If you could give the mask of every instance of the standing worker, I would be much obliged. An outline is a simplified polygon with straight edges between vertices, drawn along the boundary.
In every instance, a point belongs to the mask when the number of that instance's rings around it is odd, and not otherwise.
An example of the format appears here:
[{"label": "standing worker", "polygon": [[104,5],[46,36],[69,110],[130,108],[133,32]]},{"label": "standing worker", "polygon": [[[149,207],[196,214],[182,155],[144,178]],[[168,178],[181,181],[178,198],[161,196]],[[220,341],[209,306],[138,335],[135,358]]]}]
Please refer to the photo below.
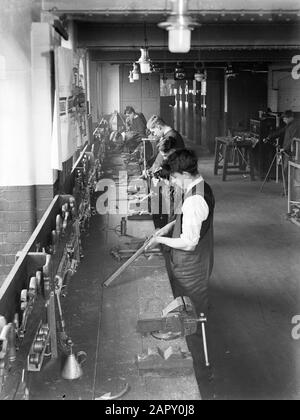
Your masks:
[{"label": "standing worker", "polygon": [[151,163],[150,163],[152,171],[154,171],[162,165],[163,161],[163,155],[160,153],[159,148],[163,142],[167,139],[171,137],[175,139],[175,142],[173,146],[174,149],[181,149],[185,148],[184,142],[180,134],[174,129],[165,123],[165,122],[160,116],[154,115],[147,121],[147,128],[158,140],[156,146],[156,152],[154,157]]},{"label": "standing worker", "polygon": [[[186,296],[190,298],[198,315],[202,313],[206,314],[208,306],[208,283],[213,267],[213,219],[215,202],[213,192],[198,171],[198,161],[194,152],[189,150],[179,150],[172,153],[163,167],[170,175],[170,183],[180,188],[184,195],[181,211],[175,213],[176,221],[171,237],[162,236],[153,238],[149,245],[149,249],[161,244],[170,248],[171,282],[175,297]],[[165,226],[164,235],[170,234],[173,225],[170,223]]]},{"label": "standing worker", "polygon": [[[194,152],[187,150],[178,150],[171,154],[167,161],[163,166],[164,170],[168,171],[170,178],[170,183],[180,187],[184,195],[183,203],[180,210],[175,213],[176,221],[174,229],[172,223],[166,225],[162,236],[153,238],[147,248],[155,247],[159,244],[170,248],[170,253],[164,252],[167,270],[174,296],[186,296],[190,298],[194,306],[197,316],[201,314],[207,316],[208,308],[208,283],[213,268],[214,254],[213,224],[215,201],[213,193],[210,187],[204,180],[198,170],[198,161]],[[199,376],[203,366],[202,351],[202,331],[199,323],[196,333],[185,338],[193,359],[195,371]],[[196,379],[200,382],[200,376]]]},{"label": "standing worker", "polygon": [[[285,178],[286,188],[288,181],[288,163],[295,155],[295,150],[292,149],[293,141],[294,138],[300,138],[300,123],[299,119],[295,119],[294,114],[291,110],[288,110],[283,113],[282,118],[285,125],[280,129],[269,135],[264,141],[267,142],[271,141],[277,138],[281,138],[280,151],[283,157],[283,165]],[[283,135],[283,142],[282,140]]]},{"label": "standing worker", "polygon": [[132,106],[127,106],[124,112],[126,119],[125,146],[126,144],[131,154],[135,150],[142,141],[142,138],[146,138],[146,119],[142,113],[137,113]]},{"label": "standing worker", "polygon": [[[165,185],[165,182],[163,182],[156,196],[158,201],[157,205],[155,206],[155,210],[159,210],[157,212],[152,209],[152,215],[155,228],[161,228],[167,224],[171,220],[171,216],[173,212],[174,202],[174,188],[170,189],[169,185]],[[176,151],[176,146],[177,142],[175,138],[171,137],[168,137],[160,141],[158,148],[160,155],[161,153],[162,164],[166,161],[171,154]],[[154,178],[152,181],[151,185],[155,186],[156,182],[154,180],[157,176],[158,180],[161,176],[162,166],[158,167],[154,165],[148,170],[148,174],[153,174]]]}]

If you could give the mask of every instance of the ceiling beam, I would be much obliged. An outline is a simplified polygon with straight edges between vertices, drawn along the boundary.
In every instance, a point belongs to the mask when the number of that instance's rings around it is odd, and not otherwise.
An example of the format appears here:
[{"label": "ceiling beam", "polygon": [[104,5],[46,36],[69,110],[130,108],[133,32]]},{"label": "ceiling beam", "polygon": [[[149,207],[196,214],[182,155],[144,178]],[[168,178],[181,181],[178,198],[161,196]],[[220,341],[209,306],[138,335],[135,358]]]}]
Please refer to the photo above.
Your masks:
[{"label": "ceiling beam", "polygon": [[[300,24],[277,24],[212,24],[204,25],[192,32],[192,48],[224,49],[255,48],[290,49],[295,49],[300,48]],[[145,46],[145,28],[143,24],[110,24],[88,23],[78,22],[77,26],[78,46],[82,48],[89,48],[94,49],[98,48],[122,49],[139,48]],[[146,33],[148,45],[153,49],[167,49],[167,32],[159,28],[154,24],[148,24],[146,27]]]},{"label": "ceiling beam", "polygon": [[[173,54],[167,51],[157,50],[151,50],[149,51],[151,61],[155,63],[165,63],[184,62],[188,63],[203,62],[207,63],[226,62],[259,62],[270,63],[274,62],[291,63],[292,57],[297,54],[299,54],[299,50],[268,50],[262,49],[250,50],[245,49],[241,50],[211,50],[191,51],[186,54]],[[140,55],[138,49],[137,51],[131,50],[90,50],[90,57],[92,61],[108,62],[118,64],[125,63],[129,64],[137,60]]]}]

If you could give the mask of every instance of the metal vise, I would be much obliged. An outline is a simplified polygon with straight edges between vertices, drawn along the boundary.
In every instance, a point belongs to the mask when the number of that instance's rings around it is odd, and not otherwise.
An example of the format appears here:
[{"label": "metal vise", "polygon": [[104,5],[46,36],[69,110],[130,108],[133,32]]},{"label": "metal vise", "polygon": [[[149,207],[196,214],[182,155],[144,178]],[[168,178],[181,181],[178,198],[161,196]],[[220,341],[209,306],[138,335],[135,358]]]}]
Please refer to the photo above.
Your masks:
[{"label": "metal vise", "polygon": [[146,335],[150,334],[155,338],[163,340],[170,340],[191,335],[196,333],[198,328],[198,323],[201,323],[202,333],[203,347],[205,358],[205,362],[206,366],[209,366],[207,346],[205,327],[206,317],[202,313],[198,318],[191,300],[187,297],[179,297],[171,302],[162,312],[162,317],[158,318],[146,319],[138,320],[137,327],[137,332]]},{"label": "metal vise", "polygon": [[181,337],[194,334],[197,330],[198,322],[203,322],[204,318],[198,318],[196,314],[193,306],[189,298],[185,297],[178,297],[165,308],[162,313],[163,316],[159,318],[155,318],[138,320],[137,327],[137,331],[143,335],[152,334],[169,334],[170,336],[174,335],[174,338]]}]

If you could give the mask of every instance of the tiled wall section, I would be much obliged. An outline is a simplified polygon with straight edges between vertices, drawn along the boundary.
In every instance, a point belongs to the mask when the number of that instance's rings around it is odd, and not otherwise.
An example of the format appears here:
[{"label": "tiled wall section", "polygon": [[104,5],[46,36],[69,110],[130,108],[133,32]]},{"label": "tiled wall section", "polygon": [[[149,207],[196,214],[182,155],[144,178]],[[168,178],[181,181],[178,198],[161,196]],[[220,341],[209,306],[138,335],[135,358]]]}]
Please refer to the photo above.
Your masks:
[{"label": "tiled wall section", "polygon": [[51,201],[53,197],[53,185],[41,185],[43,186],[0,187],[0,285],[1,285],[14,264],[16,253],[23,248]]}]

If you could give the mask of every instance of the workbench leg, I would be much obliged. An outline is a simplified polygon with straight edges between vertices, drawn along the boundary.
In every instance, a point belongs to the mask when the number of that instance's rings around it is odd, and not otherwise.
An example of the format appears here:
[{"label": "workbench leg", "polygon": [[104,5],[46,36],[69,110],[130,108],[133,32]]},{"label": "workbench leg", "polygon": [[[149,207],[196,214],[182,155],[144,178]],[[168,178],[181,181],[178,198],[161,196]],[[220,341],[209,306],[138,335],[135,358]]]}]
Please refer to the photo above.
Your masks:
[{"label": "workbench leg", "polygon": [[227,172],[230,149],[227,145],[223,145],[223,154],[224,158],[223,175],[222,180],[225,181],[226,181]]},{"label": "workbench leg", "polygon": [[245,169],[244,170],[243,154],[243,149],[241,148],[237,148],[238,158],[238,163],[239,169],[240,171],[244,171]]},{"label": "workbench leg", "polygon": [[248,150],[249,158],[250,172],[250,176],[252,181],[255,181],[255,177],[254,164],[254,153],[252,148]]},{"label": "workbench leg", "polygon": [[219,163],[220,147],[219,141],[217,139],[216,141],[215,150],[215,154],[214,171],[214,175],[218,175]]}]

